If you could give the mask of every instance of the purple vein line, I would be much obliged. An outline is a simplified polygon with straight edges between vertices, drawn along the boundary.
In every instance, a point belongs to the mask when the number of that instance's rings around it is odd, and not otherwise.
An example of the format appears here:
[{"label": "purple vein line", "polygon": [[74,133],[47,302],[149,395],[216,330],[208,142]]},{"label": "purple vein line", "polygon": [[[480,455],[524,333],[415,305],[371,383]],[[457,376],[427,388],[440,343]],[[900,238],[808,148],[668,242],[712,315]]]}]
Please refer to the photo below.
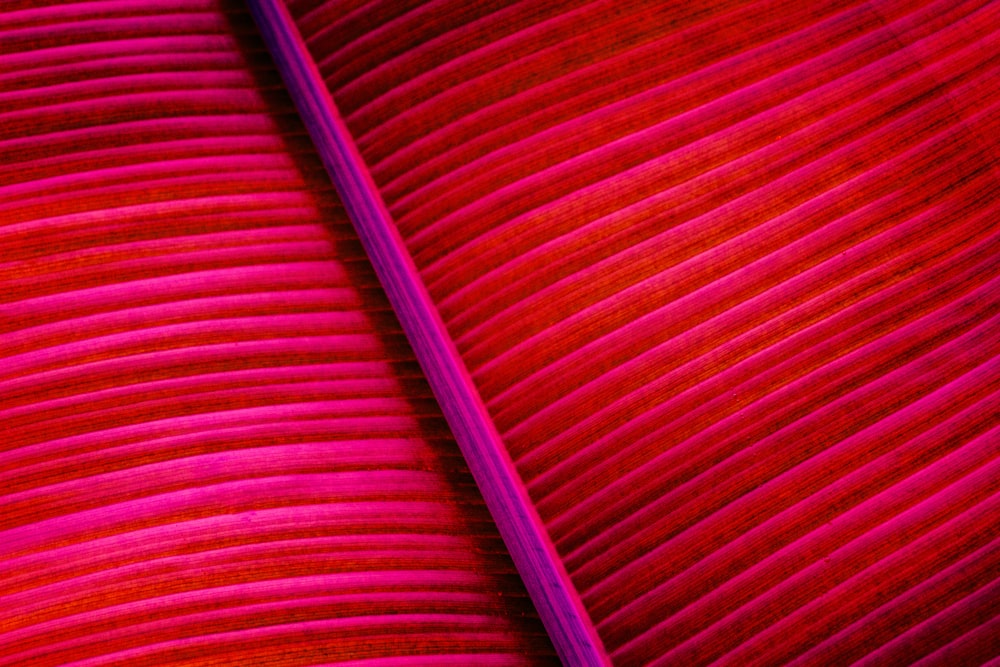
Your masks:
[{"label": "purple vein line", "polygon": [[458,353],[374,182],[290,14],[281,0],[249,0],[250,9],[309,133],[355,227],[484,498],[492,516],[559,655],[565,665],[609,665],[608,657],[499,435]]}]

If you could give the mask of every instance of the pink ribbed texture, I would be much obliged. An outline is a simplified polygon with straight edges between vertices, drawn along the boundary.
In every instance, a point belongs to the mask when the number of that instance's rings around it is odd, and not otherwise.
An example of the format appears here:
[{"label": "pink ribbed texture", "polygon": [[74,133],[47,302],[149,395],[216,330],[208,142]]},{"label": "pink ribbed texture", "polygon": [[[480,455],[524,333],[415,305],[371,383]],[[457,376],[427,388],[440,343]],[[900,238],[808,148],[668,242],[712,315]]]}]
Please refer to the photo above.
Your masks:
[{"label": "pink ribbed texture", "polygon": [[111,0],[57,3],[11,0],[0,9],[0,410],[6,436],[0,459],[0,664],[521,665],[556,661],[626,665],[993,665],[1000,659],[1000,2],[985,0],[895,0],[651,2],[624,0],[251,0],[260,28],[237,0]]},{"label": "pink ribbed texture", "polygon": [[384,658],[397,665],[520,665],[556,663],[553,651],[402,331],[245,9],[237,1],[199,1],[78,3],[31,7],[8,3],[0,14],[0,355],[0,486],[0,665],[304,665]]}]

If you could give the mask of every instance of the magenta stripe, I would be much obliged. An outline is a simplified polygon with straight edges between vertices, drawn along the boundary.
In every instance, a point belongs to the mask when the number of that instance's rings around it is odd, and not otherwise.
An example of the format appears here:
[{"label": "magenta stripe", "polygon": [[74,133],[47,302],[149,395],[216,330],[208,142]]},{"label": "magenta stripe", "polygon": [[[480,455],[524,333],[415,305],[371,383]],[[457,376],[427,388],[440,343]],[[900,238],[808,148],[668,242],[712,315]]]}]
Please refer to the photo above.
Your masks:
[{"label": "magenta stripe", "polygon": [[321,157],[341,197],[445,415],[540,616],[561,658],[567,665],[608,665],[608,658],[588,616],[469,375],[454,346],[375,185],[367,167],[345,125],[302,38],[283,3],[276,0],[251,0],[249,6]]}]

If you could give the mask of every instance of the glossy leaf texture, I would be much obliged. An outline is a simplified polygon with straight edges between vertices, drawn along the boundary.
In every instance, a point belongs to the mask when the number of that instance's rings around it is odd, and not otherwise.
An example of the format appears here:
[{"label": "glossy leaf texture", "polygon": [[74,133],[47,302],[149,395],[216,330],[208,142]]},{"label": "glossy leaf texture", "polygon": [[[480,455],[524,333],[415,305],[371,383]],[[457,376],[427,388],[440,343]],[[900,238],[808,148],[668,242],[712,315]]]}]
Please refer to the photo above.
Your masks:
[{"label": "glossy leaf texture", "polygon": [[0,13],[0,419],[0,665],[310,665],[338,663],[404,665],[531,665],[557,662],[547,637],[388,302],[242,3],[225,0],[121,0],[67,3],[5,2]]},{"label": "glossy leaf texture", "polygon": [[981,0],[788,1],[663,3],[622,0],[519,2],[286,0],[295,21],[442,318],[615,665],[983,664],[1000,656],[1000,203],[1000,4]]}]

